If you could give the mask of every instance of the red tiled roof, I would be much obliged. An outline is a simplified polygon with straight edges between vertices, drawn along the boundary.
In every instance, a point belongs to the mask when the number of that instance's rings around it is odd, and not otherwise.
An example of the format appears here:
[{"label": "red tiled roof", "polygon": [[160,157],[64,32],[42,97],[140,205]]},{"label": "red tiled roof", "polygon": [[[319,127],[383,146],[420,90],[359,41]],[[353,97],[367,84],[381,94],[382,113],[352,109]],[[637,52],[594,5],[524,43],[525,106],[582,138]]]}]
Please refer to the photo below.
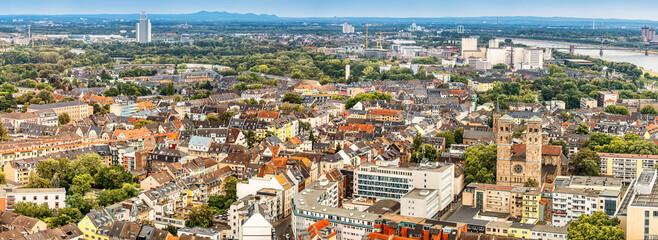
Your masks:
[{"label": "red tiled roof", "polygon": [[[561,146],[551,145],[543,145],[542,148],[542,155],[558,156],[561,155],[562,151]],[[521,156],[525,153],[526,149],[526,145],[524,144],[514,144],[512,147],[512,156]]]},{"label": "red tiled roof", "polygon": [[372,115],[391,115],[396,116],[401,115],[402,111],[398,110],[386,109],[369,109],[367,112],[367,114]]}]

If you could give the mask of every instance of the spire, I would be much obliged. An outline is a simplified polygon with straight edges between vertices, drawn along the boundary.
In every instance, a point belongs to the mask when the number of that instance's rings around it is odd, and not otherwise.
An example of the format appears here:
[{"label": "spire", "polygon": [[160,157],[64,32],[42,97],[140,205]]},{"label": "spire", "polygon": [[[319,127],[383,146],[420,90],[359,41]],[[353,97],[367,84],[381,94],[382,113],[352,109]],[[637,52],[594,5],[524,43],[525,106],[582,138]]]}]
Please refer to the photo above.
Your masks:
[{"label": "spire", "polygon": [[495,111],[496,113],[500,113],[500,112],[499,97],[497,97],[496,103],[496,107]]}]

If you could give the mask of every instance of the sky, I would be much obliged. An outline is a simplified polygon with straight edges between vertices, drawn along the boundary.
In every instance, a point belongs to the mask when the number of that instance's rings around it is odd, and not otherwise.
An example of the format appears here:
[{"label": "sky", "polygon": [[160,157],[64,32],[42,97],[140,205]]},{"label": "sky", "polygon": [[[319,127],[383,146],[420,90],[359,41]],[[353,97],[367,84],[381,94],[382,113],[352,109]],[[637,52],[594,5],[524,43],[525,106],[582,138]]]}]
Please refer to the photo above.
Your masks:
[{"label": "sky", "polygon": [[438,17],[518,16],[601,18],[635,19],[658,20],[656,12],[656,0],[483,0],[324,0],[189,0],[185,1],[177,0],[1,0],[0,15],[42,14],[115,14],[136,13],[142,11],[159,14],[174,13],[192,13],[200,11],[221,11],[241,13],[274,14],[281,17]]}]

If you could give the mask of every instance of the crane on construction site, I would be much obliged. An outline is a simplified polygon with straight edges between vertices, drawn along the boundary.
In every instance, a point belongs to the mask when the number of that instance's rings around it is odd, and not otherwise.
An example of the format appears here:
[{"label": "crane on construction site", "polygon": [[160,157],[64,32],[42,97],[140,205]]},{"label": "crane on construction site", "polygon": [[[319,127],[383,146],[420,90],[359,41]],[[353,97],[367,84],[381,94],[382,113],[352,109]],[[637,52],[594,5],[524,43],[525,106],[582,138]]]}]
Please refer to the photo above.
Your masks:
[{"label": "crane on construction site", "polygon": [[365,49],[368,49],[368,31],[369,27],[381,26],[383,25],[373,25],[367,24],[365,25],[366,29],[366,33],[365,44]]},{"label": "crane on construction site", "polygon": [[380,30],[379,34],[379,38],[377,44],[377,48],[382,49],[383,45],[382,47],[383,43],[382,34],[389,34],[394,33],[396,34],[400,32],[381,32]]}]

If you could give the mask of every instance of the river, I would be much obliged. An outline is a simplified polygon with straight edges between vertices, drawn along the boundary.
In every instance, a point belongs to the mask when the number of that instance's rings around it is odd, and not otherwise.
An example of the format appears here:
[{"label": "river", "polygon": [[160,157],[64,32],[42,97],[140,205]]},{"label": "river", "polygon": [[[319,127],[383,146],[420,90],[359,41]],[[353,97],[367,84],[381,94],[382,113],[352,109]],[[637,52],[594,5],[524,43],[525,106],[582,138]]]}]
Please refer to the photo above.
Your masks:
[{"label": "river", "polygon": [[[654,72],[658,72],[658,55],[650,54],[647,56],[643,53],[621,50],[603,50],[603,56],[599,55],[600,50],[590,49],[592,50],[584,49],[578,49],[579,46],[593,47],[582,44],[573,44],[576,45],[575,53],[578,54],[586,55],[611,61],[620,62],[628,62],[637,65],[637,66]],[[544,48],[567,48],[558,50],[567,52],[570,44],[551,42],[522,39],[514,39],[513,42],[515,43]]]}]

